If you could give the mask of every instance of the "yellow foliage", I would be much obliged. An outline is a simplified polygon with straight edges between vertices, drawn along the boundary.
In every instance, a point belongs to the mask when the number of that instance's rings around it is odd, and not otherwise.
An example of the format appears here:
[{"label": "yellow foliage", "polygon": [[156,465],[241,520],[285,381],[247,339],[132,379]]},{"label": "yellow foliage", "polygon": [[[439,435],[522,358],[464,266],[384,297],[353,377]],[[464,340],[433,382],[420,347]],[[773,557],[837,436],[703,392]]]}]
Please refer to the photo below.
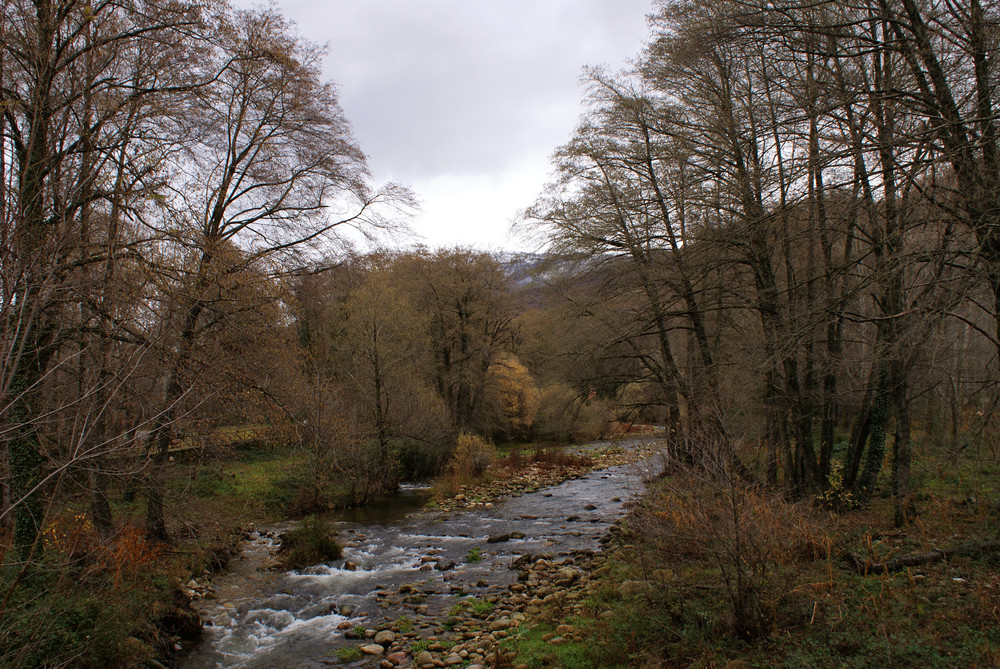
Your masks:
[{"label": "yellow foliage", "polygon": [[487,375],[487,395],[489,404],[490,426],[491,431],[506,438],[522,438],[527,437],[535,420],[539,407],[539,393],[528,370],[514,356],[506,355],[490,364]]}]

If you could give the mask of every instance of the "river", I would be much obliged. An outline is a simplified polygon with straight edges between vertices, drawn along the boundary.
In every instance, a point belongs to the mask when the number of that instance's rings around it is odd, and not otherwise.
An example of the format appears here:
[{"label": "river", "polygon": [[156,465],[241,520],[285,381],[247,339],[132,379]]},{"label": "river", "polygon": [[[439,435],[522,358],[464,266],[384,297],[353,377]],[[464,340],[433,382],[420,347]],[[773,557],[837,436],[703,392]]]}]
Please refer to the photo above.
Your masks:
[{"label": "river", "polygon": [[277,535],[291,527],[292,523],[254,531],[228,572],[213,581],[215,599],[199,600],[195,605],[206,624],[203,641],[181,659],[182,669],[290,667],[326,667],[339,664],[335,658],[336,649],[355,644],[340,627],[375,628],[380,622],[405,617],[419,629],[433,634],[449,610],[463,597],[487,598],[505,590],[517,576],[509,566],[518,556],[545,552],[557,557],[597,548],[598,540],[623,513],[627,501],[641,492],[644,464],[631,464],[594,471],[551,488],[509,497],[491,506],[445,511],[421,508],[427,490],[410,486],[388,503],[370,510],[332,516],[344,551],[342,559],[296,571],[274,570]]}]

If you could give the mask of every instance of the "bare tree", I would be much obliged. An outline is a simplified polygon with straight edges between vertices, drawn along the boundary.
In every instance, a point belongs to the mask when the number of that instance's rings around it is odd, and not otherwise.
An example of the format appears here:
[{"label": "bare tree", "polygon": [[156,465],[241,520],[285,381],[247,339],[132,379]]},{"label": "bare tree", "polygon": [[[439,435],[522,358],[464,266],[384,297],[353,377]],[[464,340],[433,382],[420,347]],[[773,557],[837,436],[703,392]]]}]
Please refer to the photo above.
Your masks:
[{"label": "bare tree", "polygon": [[[196,25],[196,14],[189,5],[151,2],[54,3],[43,0],[35,3],[6,2],[2,89],[5,101],[3,125],[2,266],[3,353],[0,362],[4,442],[9,465],[12,499],[4,514],[15,513],[15,542],[24,559],[34,551],[43,513],[40,492],[45,462],[38,435],[42,406],[38,391],[64,345],[73,340],[81,327],[78,289],[81,273],[102,265],[107,269],[121,249],[125,228],[120,223],[124,208],[133,206],[135,194],[149,190],[148,172],[137,164],[135,171],[119,169],[125,156],[136,155],[136,119],[149,117],[152,102],[166,105],[170,94],[189,87],[199,68],[186,69],[185,33]],[[94,387],[108,387],[98,378]],[[161,69],[165,61],[174,67]]]},{"label": "bare tree", "polygon": [[220,19],[213,36],[218,73],[211,85],[201,89],[192,109],[194,139],[181,170],[171,181],[171,241],[179,246],[186,263],[176,280],[177,291],[164,315],[176,330],[166,366],[160,411],[148,438],[153,458],[148,487],[147,530],[151,536],[166,539],[161,474],[171,442],[177,404],[186,391],[182,378],[197,339],[207,335],[226,314],[226,298],[219,290],[218,276],[237,274],[280,256],[291,258],[328,241],[339,226],[378,226],[379,205],[409,204],[409,194],[393,184],[375,191],[369,187],[364,155],[354,142],[332,86],[320,80],[320,50],[293,34],[290,25],[273,10],[236,10]]}]

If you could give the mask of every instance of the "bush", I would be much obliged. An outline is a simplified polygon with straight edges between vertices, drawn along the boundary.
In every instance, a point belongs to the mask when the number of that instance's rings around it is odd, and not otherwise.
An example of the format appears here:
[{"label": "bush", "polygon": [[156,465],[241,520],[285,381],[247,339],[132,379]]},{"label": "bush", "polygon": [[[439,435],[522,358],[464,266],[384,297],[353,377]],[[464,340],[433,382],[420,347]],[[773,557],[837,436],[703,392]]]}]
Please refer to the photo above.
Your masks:
[{"label": "bush", "polygon": [[716,581],[728,605],[728,628],[738,637],[750,640],[769,634],[774,625],[776,603],[787,594],[785,579],[793,577],[788,564],[797,560],[809,561],[829,557],[831,544],[803,509],[762,488],[739,473],[724,449],[717,449],[711,444],[697,444],[698,448],[686,451],[697,455],[695,462],[674,459],[667,464],[671,473],[635,520],[635,525],[654,547],[653,553],[662,557],[664,567],[675,569],[688,565],[703,571],[702,579]]},{"label": "bush", "polygon": [[497,458],[497,451],[491,442],[477,435],[468,433],[461,433],[457,439],[456,446],[449,461],[448,468],[449,473],[458,477],[477,479],[482,477],[495,462]]},{"label": "bush", "polygon": [[330,561],[340,558],[343,551],[334,538],[334,533],[329,522],[315,516],[307,516],[292,529],[281,537],[281,545],[278,551],[285,569],[294,569]]},{"label": "bush", "polygon": [[0,564],[0,590],[11,593],[0,620],[0,666],[13,668],[60,667],[99,668],[113,666],[147,666],[148,661],[173,654],[174,634],[188,639],[200,633],[200,624],[177,589],[175,581],[156,570],[162,567],[161,547],[146,541],[141,531],[126,526],[110,540],[100,542],[83,516],[57,518],[44,529],[45,550],[38,563],[18,580],[19,564]]},{"label": "bush", "polygon": [[609,434],[615,417],[611,401],[594,398],[584,399],[572,388],[564,384],[553,384],[543,387],[539,394],[538,408],[533,428],[535,437],[542,440],[563,442],[570,441],[587,441],[602,438]]},{"label": "bush", "polygon": [[477,435],[463,432],[459,436],[444,473],[438,480],[436,486],[441,494],[454,494],[464,485],[472,484],[482,479],[489,468],[493,466],[498,460],[498,454],[493,444],[487,440]]},{"label": "bush", "polygon": [[536,450],[532,458],[533,462],[539,465],[551,467],[583,467],[590,466],[594,460],[586,454],[571,452],[562,447],[541,447]]},{"label": "bush", "polygon": [[394,460],[398,463],[398,470],[401,480],[415,480],[424,479],[440,471],[446,448],[435,443],[429,443],[412,439],[397,439],[390,442]]},{"label": "bush", "polygon": [[568,441],[576,430],[577,424],[576,418],[579,406],[578,396],[572,388],[564,384],[551,384],[543,387],[540,392],[538,401],[539,405],[533,428],[535,436],[540,439],[554,441]]}]

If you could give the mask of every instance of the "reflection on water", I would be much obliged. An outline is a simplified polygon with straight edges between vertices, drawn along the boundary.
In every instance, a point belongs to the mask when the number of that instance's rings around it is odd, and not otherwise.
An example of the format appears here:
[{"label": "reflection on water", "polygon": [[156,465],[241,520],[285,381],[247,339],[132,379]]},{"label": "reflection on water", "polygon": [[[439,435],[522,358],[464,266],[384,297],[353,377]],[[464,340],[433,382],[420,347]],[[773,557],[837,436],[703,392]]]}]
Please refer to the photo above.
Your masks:
[{"label": "reflection on water", "polygon": [[375,525],[392,523],[403,519],[409,514],[419,510],[431,496],[431,488],[424,484],[402,484],[397,494],[379,499],[364,506],[338,510],[325,515],[329,520],[364,525]]}]

